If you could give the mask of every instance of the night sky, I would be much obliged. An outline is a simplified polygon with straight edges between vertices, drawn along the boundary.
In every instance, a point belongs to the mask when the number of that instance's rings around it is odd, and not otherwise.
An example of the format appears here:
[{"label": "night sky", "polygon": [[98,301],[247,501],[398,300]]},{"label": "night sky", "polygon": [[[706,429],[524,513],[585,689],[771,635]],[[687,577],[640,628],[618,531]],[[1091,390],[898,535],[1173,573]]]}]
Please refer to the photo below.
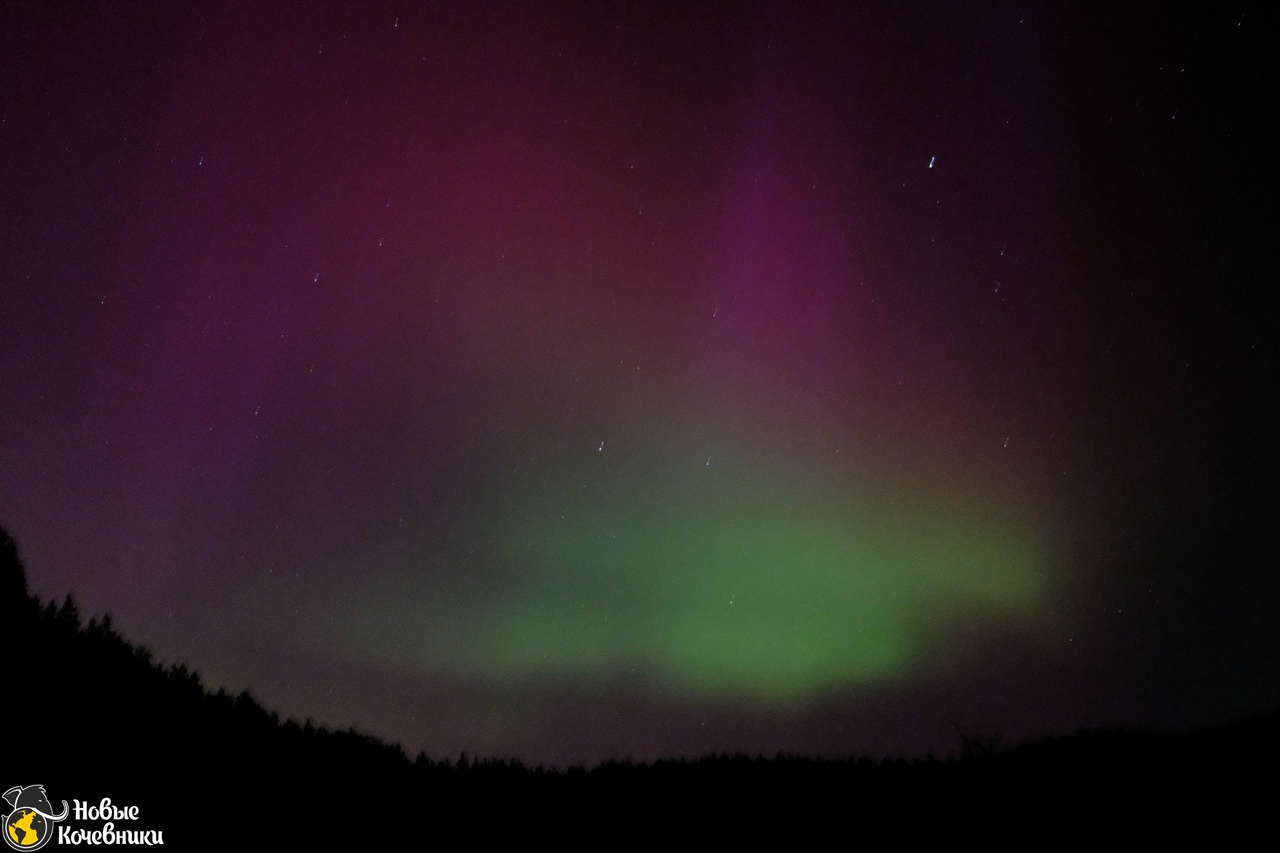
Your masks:
[{"label": "night sky", "polygon": [[959,731],[1011,740],[1099,725],[1179,727],[1226,720],[1280,705],[1277,473],[1277,228],[1271,122],[1280,93],[1261,65],[1277,36],[1246,3],[1095,12],[1058,4],[468,3],[5,4],[0,23],[0,521],[16,538],[36,594],[74,594],[84,615],[110,612],[123,635],[294,718],[357,728],[439,757],[467,753],[561,763],[725,752],[908,755],[955,750]]}]

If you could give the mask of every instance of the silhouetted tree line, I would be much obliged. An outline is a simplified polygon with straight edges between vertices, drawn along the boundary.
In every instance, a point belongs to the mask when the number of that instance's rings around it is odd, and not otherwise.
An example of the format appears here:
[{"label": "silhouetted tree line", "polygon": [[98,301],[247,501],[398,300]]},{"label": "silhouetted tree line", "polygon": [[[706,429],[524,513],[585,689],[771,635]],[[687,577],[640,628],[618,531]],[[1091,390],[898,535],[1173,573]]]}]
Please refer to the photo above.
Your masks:
[{"label": "silhouetted tree line", "polygon": [[1273,772],[1280,752],[1280,714],[1183,735],[1130,732],[1086,732],[1007,748],[961,733],[964,757],[915,761],[726,755],[638,764],[614,760],[592,768],[549,769],[497,758],[410,759],[401,748],[352,729],[341,731],[281,718],[246,692],[210,691],[186,664],[161,664],[148,649],[128,643],[114,628],[109,615],[84,620],[72,596],[43,603],[30,594],[14,540],[0,528],[0,623],[4,641],[5,734],[0,762],[4,785],[46,784],[51,799],[110,796],[116,803],[140,806],[140,827],[164,829],[168,847],[224,850],[250,837],[328,850],[355,838],[389,842],[466,818],[473,837],[572,832],[607,818],[617,834],[682,818],[739,833],[790,815],[795,827],[836,821],[853,833],[893,832],[895,838],[975,834],[1021,821],[1048,821],[1064,831],[1132,813],[1139,795],[1166,805],[1243,785],[1250,774]]}]

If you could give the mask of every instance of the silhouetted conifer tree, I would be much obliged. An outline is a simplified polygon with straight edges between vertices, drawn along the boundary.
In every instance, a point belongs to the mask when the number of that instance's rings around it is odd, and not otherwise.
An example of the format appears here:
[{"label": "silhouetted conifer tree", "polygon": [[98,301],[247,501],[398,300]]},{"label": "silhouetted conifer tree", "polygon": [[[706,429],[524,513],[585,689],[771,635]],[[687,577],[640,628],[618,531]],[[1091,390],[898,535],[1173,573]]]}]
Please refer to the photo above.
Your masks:
[{"label": "silhouetted conifer tree", "polygon": [[13,602],[24,601],[28,598],[27,580],[18,554],[16,542],[5,528],[0,528],[0,596],[6,604]]}]

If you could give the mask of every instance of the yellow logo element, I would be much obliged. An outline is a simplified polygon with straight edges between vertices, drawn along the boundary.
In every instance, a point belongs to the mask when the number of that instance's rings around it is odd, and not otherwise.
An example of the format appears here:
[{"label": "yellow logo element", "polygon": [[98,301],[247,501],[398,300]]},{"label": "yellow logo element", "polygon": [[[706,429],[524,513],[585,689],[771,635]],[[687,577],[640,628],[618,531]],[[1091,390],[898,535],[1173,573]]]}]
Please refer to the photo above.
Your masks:
[{"label": "yellow logo element", "polygon": [[13,809],[5,819],[5,840],[13,849],[33,851],[42,848],[53,836],[53,824],[63,820],[68,816],[69,809],[64,799],[62,814],[55,814],[42,785],[31,785],[26,787],[16,786],[3,793],[3,797]]}]

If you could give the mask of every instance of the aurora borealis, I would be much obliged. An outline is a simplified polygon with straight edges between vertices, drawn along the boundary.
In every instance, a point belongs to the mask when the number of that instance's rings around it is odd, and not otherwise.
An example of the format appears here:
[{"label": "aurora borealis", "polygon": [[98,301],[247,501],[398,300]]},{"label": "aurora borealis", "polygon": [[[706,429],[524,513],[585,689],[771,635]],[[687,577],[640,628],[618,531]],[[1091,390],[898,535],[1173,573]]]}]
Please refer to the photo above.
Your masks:
[{"label": "aurora borealis", "polygon": [[[445,602],[415,601],[411,608],[392,607],[392,635],[378,656],[419,653],[420,643],[429,646],[424,660],[466,672],[570,674],[589,677],[614,667],[650,667],[686,691],[792,701],[834,686],[858,684],[895,674],[909,666],[925,618],[978,608],[1029,615],[1047,594],[1041,559],[1029,534],[1001,520],[967,516],[959,509],[886,508],[804,479],[795,484],[742,458],[728,457],[721,466],[741,475],[724,477],[687,462],[693,476],[661,470],[672,465],[655,453],[640,452],[634,469],[618,476],[592,471],[586,488],[552,475],[496,514],[499,527],[490,540],[502,565],[521,565],[521,573],[506,579],[497,604],[451,600],[451,589],[431,591]],[[385,590],[367,606],[353,609],[356,623],[387,607]],[[417,622],[419,635],[406,643],[400,626]],[[379,635],[380,629],[353,627],[352,635]]]},{"label": "aurora borealis", "polygon": [[1017,737],[1097,724],[1188,725],[1274,704],[1274,493],[1265,441],[1274,394],[1274,303],[1255,288],[1270,277],[1275,239],[1252,213],[1258,191],[1242,181],[1254,119],[1235,97],[1260,38],[1246,10],[1169,14],[1148,32],[1138,12],[1095,17],[1054,4],[971,7],[617,3],[597,4],[200,4],[10,9],[0,45],[4,338],[0,345],[0,521],[13,532],[40,594],[74,593],[86,613],[111,612],[122,633],[292,716],[357,727],[427,752],[513,755],[556,762],[730,751],[947,751],[959,726]]}]

